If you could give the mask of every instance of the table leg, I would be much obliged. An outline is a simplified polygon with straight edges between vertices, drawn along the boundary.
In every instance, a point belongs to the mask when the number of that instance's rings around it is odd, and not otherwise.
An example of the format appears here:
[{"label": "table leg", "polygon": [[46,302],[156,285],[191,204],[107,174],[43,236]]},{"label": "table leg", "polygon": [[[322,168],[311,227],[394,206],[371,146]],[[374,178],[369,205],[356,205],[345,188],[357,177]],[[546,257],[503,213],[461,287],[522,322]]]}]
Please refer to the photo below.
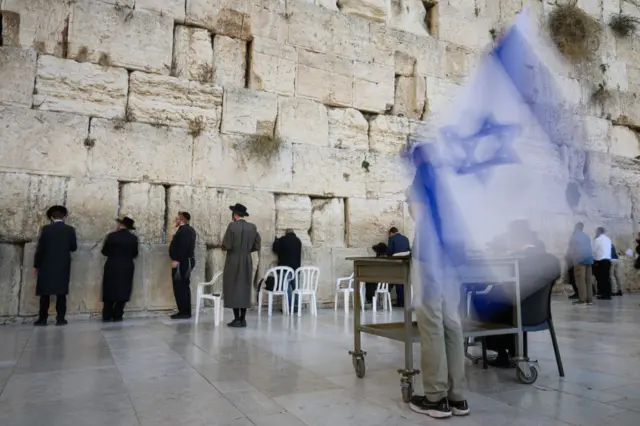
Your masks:
[{"label": "table leg", "polygon": [[361,333],[360,329],[361,311],[360,282],[357,275],[354,274],[354,283],[358,283],[354,287],[354,298],[354,350],[348,353],[352,356],[352,360],[355,371],[358,378],[363,378],[366,370],[365,363],[365,358],[366,352],[362,351],[361,344]]}]

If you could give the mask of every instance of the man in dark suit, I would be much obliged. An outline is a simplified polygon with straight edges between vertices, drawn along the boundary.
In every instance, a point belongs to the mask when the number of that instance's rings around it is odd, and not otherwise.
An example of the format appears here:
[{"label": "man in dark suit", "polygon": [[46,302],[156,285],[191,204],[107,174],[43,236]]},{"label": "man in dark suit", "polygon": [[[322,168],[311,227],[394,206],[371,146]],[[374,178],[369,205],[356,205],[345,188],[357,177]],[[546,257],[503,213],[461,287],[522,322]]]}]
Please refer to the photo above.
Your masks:
[{"label": "man in dark suit", "polygon": [[188,212],[179,212],[175,219],[175,225],[177,230],[170,244],[169,253],[171,260],[173,285],[173,289],[178,311],[179,312],[171,316],[172,319],[186,319],[191,318],[190,274],[195,266],[195,256],[196,232],[189,224],[191,216]]},{"label": "man in dark suit", "polygon": [[[410,252],[410,244],[408,238],[400,233],[396,227],[391,227],[388,233],[387,256],[392,256],[398,253]],[[389,287],[395,287],[396,291],[396,299],[398,307],[404,307],[404,285],[392,285]]]},{"label": "man in dark suit", "polygon": [[[294,271],[301,266],[302,246],[301,240],[297,236],[291,228],[285,230],[285,235],[280,238],[276,238],[272,246],[272,250],[278,256],[278,266],[287,266],[293,269]],[[292,280],[289,284],[288,301],[290,307],[291,305],[293,296],[292,293],[294,289],[294,281]],[[297,302],[294,305],[294,312],[297,308]]]},{"label": "man in dark suit", "polygon": [[104,266],[103,285],[103,322],[113,321],[118,322],[123,320],[124,306],[131,296],[135,267],[134,260],[138,255],[138,238],[131,231],[135,230],[134,220],[126,216],[121,219],[117,219],[118,225],[118,230],[109,234],[105,241],[101,253],[108,258]]},{"label": "man in dark suit", "polygon": [[56,296],[56,308],[57,314],[56,325],[60,326],[68,324],[65,318],[66,312],[66,299],[69,289],[71,258],[71,253],[77,251],[77,242],[75,229],[64,223],[68,213],[66,207],[57,205],[51,207],[46,213],[51,222],[43,227],[39,238],[34,260],[34,268],[37,276],[36,295],[40,297],[39,319],[34,324],[38,326],[46,326],[51,295]]}]

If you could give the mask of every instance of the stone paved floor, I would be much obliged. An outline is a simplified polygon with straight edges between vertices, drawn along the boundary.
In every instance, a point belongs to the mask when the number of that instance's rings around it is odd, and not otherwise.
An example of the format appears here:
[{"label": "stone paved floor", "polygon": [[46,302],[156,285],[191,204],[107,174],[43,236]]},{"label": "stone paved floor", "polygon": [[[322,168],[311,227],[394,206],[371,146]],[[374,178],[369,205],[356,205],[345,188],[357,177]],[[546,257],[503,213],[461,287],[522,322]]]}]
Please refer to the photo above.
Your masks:
[{"label": "stone paved floor", "polygon": [[[214,329],[208,316],[199,326],[160,319],[133,320],[105,325],[96,321],[77,321],[64,328],[54,327],[0,326],[0,426],[201,426],[271,426],[424,425],[444,423],[412,413],[401,401],[398,376],[394,370],[403,364],[401,344],[365,335],[364,347],[368,352],[366,378],[356,379],[347,352],[352,346],[350,323],[342,313],[321,310],[317,320],[307,317],[287,319],[278,314],[271,319],[250,316],[247,330]],[[558,378],[548,333],[539,333],[531,338],[531,355],[539,358],[543,372],[535,386],[517,384],[512,373],[468,366],[472,416],[443,422],[454,425],[535,425],[636,426],[640,424],[640,296],[625,296],[589,309],[573,307],[563,298],[555,299],[553,306],[567,378]],[[385,314],[379,314],[377,320],[385,321]]]}]

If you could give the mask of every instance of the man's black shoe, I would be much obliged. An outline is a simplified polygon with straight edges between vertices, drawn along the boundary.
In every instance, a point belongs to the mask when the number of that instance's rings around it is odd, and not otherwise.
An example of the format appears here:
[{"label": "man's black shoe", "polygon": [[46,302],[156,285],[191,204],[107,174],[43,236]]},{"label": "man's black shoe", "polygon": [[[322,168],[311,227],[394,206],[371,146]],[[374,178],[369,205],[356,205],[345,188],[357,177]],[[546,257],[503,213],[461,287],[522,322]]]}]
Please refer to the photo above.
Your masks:
[{"label": "man's black shoe", "polygon": [[425,396],[416,396],[411,397],[410,408],[414,412],[427,415],[433,418],[440,419],[452,417],[452,412],[446,397],[437,402],[430,402]]},{"label": "man's black shoe", "polygon": [[238,328],[242,327],[242,321],[238,319],[235,319],[226,325],[229,327]]},{"label": "man's black shoe", "polygon": [[597,296],[597,299],[602,300],[612,300],[612,298],[611,297],[599,296],[601,295]]},{"label": "man's black shoe", "polygon": [[612,296],[623,296],[623,295],[622,291],[619,291],[615,293],[612,293]]},{"label": "man's black shoe", "polygon": [[241,320],[241,327],[243,327],[243,328],[247,326],[246,320]]},{"label": "man's black shoe", "polygon": [[68,324],[68,321],[64,319],[61,319],[56,321],[56,326],[63,326]]},{"label": "man's black shoe", "polygon": [[574,294],[569,296],[568,299],[574,300],[575,299],[579,299],[579,295],[574,293]]},{"label": "man's black shoe", "polygon": [[189,319],[191,318],[191,314],[183,313],[176,313],[178,314],[171,315],[170,318],[173,319],[177,320],[182,319]]},{"label": "man's black shoe", "polygon": [[47,320],[45,319],[38,319],[34,324],[34,326],[47,326]]}]

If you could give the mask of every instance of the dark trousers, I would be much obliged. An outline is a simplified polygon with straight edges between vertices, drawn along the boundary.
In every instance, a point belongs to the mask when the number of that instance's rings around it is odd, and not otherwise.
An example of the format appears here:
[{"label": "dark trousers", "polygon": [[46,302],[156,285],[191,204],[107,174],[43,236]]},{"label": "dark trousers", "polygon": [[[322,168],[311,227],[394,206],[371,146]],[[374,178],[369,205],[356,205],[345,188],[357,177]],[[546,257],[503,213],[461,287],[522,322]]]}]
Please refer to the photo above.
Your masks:
[{"label": "dark trousers", "polygon": [[365,288],[365,299],[366,303],[371,303],[375,294],[375,292],[377,288],[377,283],[366,283]]},{"label": "dark trousers", "polygon": [[103,320],[107,321],[114,320],[122,320],[125,306],[126,302],[122,301],[104,301],[103,306]]},{"label": "dark trousers", "polygon": [[[64,320],[65,318],[67,308],[66,299],[66,295],[56,295],[56,304],[57,320]],[[48,317],[48,312],[50,304],[50,295],[40,295],[39,320],[46,320]]]},{"label": "dark trousers", "polygon": [[175,297],[178,313],[191,315],[191,303],[190,278],[191,268],[180,264],[178,268],[172,268],[173,285],[174,297]]},{"label": "dark trousers", "polygon": [[235,320],[245,320],[246,310],[245,308],[241,308],[239,309],[233,309],[234,317]]},{"label": "dark trousers", "polygon": [[611,265],[611,261],[607,259],[595,261],[593,268],[593,273],[596,279],[597,285],[598,294],[603,298],[610,298],[612,292],[610,274]]},{"label": "dark trousers", "polygon": [[404,285],[398,285],[392,284],[394,285],[390,285],[390,287],[395,287],[396,295],[396,299],[397,305],[401,307],[404,306]]},{"label": "dark trousers", "polygon": [[573,291],[575,295],[579,294],[576,282],[575,275],[575,270],[573,266],[568,269],[568,276],[569,282],[571,285],[573,289]]}]

